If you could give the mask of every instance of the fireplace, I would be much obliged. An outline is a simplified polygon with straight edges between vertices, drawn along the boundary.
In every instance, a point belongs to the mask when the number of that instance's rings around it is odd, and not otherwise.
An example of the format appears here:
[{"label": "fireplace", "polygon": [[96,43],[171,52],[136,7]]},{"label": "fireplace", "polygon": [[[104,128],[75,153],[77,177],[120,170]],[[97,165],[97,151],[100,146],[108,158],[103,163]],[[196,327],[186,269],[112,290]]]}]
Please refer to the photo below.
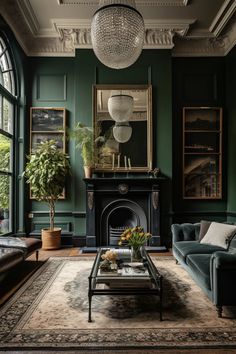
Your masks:
[{"label": "fireplace", "polygon": [[161,179],[153,178],[117,178],[98,178],[84,179],[86,186],[86,247],[112,246],[116,246],[121,233],[128,227],[134,227],[138,225],[143,227],[144,231],[152,233],[153,237],[150,241],[151,246],[161,246],[160,225],[160,183]]}]

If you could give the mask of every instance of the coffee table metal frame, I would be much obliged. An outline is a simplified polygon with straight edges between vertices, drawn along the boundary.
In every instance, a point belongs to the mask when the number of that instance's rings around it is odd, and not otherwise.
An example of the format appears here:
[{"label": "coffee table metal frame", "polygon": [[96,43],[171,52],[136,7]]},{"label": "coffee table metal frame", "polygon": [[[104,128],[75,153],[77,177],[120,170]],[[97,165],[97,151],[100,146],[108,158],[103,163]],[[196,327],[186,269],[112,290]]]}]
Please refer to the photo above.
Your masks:
[{"label": "coffee table metal frame", "polygon": [[[150,294],[159,296],[159,307],[160,321],[162,321],[162,297],[163,293],[162,282],[162,275],[161,275],[152,261],[151,258],[144,248],[143,253],[143,262],[148,271],[148,277],[150,281],[150,287],[143,287],[139,286],[135,287],[122,287],[122,283],[119,287],[111,288],[97,288],[97,284],[105,283],[109,280],[111,281],[115,279],[111,276],[109,279],[109,274],[103,282],[102,278],[98,276],[99,266],[101,260],[101,255],[108,249],[100,248],[97,253],[96,257],[93,264],[91,272],[88,278],[89,282],[88,297],[89,306],[88,315],[88,322],[92,322],[91,314],[92,312],[91,305],[92,307],[92,297],[95,295],[150,295]],[[124,275],[120,275],[118,279],[125,279],[126,281],[131,278]],[[138,281],[140,285],[140,277],[137,276]],[[136,276],[132,277],[132,281],[135,281],[135,277]]]}]

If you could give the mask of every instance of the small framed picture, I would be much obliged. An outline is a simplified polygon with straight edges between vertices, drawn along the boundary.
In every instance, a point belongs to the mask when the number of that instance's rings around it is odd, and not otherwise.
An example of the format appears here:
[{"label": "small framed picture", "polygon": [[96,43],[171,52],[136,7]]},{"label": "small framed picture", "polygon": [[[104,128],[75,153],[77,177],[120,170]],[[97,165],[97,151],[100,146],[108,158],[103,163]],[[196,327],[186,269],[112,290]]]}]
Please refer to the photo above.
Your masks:
[{"label": "small framed picture", "polygon": [[32,107],[31,110],[31,129],[32,131],[43,132],[63,132],[65,129],[65,108],[38,108]]}]

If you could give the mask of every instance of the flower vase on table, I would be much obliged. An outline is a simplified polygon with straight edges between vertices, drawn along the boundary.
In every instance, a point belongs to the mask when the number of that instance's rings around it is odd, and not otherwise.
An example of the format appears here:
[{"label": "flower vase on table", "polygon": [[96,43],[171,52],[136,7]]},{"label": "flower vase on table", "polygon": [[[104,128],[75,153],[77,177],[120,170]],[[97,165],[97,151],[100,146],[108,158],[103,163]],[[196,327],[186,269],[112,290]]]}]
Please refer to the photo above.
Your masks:
[{"label": "flower vase on table", "polygon": [[142,257],[141,248],[143,246],[131,246],[131,262],[140,262],[142,261]]},{"label": "flower vase on table", "polygon": [[146,244],[148,239],[150,239],[152,235],[150,233],[144,232],[142,227],[138,226],[137,226],[133,228],[127,228],[121,235],[118,243],[121,247],[122,244],[127,245],[131,247],[131,262],[138,262],[142,261],[142,247]]}]

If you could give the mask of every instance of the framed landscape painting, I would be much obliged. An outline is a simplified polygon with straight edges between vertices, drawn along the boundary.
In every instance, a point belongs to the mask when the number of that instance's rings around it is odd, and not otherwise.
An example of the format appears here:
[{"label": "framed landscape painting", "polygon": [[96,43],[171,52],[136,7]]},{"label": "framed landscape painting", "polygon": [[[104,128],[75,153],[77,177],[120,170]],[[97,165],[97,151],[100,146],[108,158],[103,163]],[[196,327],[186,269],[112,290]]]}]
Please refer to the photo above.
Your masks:
[{"label": "framed landscape painting", "polygon": [[65,152],[65,148],[66,116],[66,112],[65,108],[31,107],[30,112],[30,150],[32,154],[34,150],[42,141],[55,140],[57,147]]}]

